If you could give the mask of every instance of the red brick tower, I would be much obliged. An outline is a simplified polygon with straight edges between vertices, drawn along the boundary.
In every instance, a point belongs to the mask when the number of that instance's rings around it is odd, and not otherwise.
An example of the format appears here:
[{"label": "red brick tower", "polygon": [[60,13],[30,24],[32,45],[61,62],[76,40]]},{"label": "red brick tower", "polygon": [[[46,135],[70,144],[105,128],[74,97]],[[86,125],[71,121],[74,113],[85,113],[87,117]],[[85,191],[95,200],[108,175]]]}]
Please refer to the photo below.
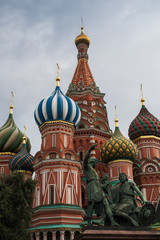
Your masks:
[{"label": "red brick tower", "polygon": [[[76,37],[75,42],[78,52],[77,59],[78,57],[78,63],[74,74],[72,80],[70,84],[67,92],[67,96],[71,97],[75,101],[76,101],[81,110],[81,121],[78,128],[76,130],[74,136],[74,147],[75,151],[79,154],[79,159],[82,160],[84,156],[90,145],[96,143],[98,144],[97,148],[101,148],[104,142],[111,137],[112,134],[109,126],[107,112],[104,99],[104,94],[100,92],[99,88],[97,87],[90,69],[88,62],[88,56],[87,52],[90,44],[90,38],[83,33],[83,28],[82,26],[80,35]],[[96,150],[96,154],[94,151],[93,154],[100,160],[100,152]],[[107,170],[100,167],[99,169],[99,173],[102,174],[102,172]]]},{"label": "red brick tower", "polygon": [[41,101],[35,111],[35,118],[40,130],[42,142],[40,151],[37,152],[34,158],[34,166],[35,176],[38,181],[35,193],[35,198],[33,206],[34,208],[34,213],[32,221],[32,230],[37,236],[43,235],[43,239],[47,239],[47,234],[51,234],[54,239],[60,235],[61,239],[66,239],[66,234],[70,235],[70,239],[73,239],[75,231],[81,229],[78,224],[82,222],[84,215],[84,210],[82,209],[81,194],[81,182],[80,178],[81,164],[75,151],[74,152],[73,136],[74,132],[80,121],[81,114],[78,105],[71,99],[63,94],[59,85],[60,78],[57,75],[57,85],[54,92],[52,94]]},{"label": "red brick tower", "polygon": [[[78,54],[77,57],[78,61],[76,69],[66,95],[72,98],[78,105],[81,110],[81,120],[79,125],[74,134],[74,150],[78,153],[80,162],[82,161],[86,152],[91,145],[97,143],[97,148],[100,149],[105,142],[112,136],[112,132],[109,126],[107,112],[104,99],[104,93],[101,93],[95,82],[91,71],[88,62],[88,53],[87,53],[90,43],[89,37],[84,34],[82,26],[80,35],[75,38],[75,44],[78,50]],[[84,208],[87,204],[87,198],[85,188],[85,179],[82,170],[82,199]],[[105,164],[101,163],[102,164],[97,164],[96,169],[101,177],[107,172],[107,168]],[[100,150],[92,151],[92,155],[99,159],[100,159]]]},{"label": "red brick tower", "polygon": [[139,152],[138,159],[133,166],[133,170],[134,180],[140,188],[147,200],[154,204],[157,203],[159,196],[159,190],[158,190],[160,178],[160,125],[160,121],[150,113],[147,109],[145,105],[145,101],[142,93],[141,103],[142,101],[142,106],[140,111],[136,118],[131,122],[129,129],[129,136],[137,146]]}]

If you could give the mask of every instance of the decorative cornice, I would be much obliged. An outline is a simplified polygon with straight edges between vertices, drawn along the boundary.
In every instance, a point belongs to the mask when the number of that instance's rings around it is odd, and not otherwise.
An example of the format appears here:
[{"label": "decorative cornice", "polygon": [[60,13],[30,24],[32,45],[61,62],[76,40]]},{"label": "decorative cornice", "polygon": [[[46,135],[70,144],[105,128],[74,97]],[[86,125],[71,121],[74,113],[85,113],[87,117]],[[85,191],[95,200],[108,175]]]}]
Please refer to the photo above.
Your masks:
[{"label": "decorative cornice", "polygon": [[133,164],[133,162],[129,160],[124,160],[126,159],[122,160],[124,159],[118,159],[120,160],[115,160],[108,163],[107,162],[107,166],[114,163],[125,162],[127,162]]},{"label": "decorative cornice", "polygon": [[68,125],[75,126],[73,125],[75,124],[64,121],[60,120],[55,120],[57,121],[48,121],[44,122],[41,126],[40,124],[39,130],[40,129],[44,126],[48,124],[62,123]]},{"label": "decorative cornice", "polygon": [[12,172],[17,172],[26,173],[31,175],[34,174],[30,171],[24,170],[15,170]]},{"label": "decorative cornice", "polygon": [[82,167],[80,162],[75,160],[71,160],[59,158],[55,158],[57,159],[44,159],[39,162],[34,164],[34,170],[38,168],[37,167],[40,165],[43,165],[44,163],[45,166],[50,165],[57,165],[55,166],[60,165],[64,166],[67,165],[75,167],[76,166],[80,168],[81,169]]},{"label": "decorative cornice", "polygon": [[14,156],[15,154],[16,153],[6,152],[0,152],[0,155],[10,155]]},{"label": "decorative cornice", "polygon": [[152,139],[153,138],[160,141],[160,138],[153,135],[144,135],[146,136],[142,136],[135,138],[137,139],[135,139],[131,141],[135,142],[142,139]]}]

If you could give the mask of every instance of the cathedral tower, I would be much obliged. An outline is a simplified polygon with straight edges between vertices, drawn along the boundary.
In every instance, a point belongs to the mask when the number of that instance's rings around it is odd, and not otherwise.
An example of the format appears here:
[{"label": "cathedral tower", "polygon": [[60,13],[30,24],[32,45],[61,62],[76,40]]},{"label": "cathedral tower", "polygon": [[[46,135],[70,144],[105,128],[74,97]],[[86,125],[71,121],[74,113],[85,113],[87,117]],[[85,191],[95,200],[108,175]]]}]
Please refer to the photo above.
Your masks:
[{"label": "cathedral tower", "polygon": [[159,177],[160,171],[160,121],[154,116],[149,112],[145,105],[145,101],[142,94],[141,102],[142,106],[139,113],[136,117],[131,123],[129,129],[129,137],[137,146],[139,154],[138,155],[138,159],[133,166],[134,179],[136,183],[140,188],[147,200],[153,203],[153,204],[157,203],[159,196],[159,189],[158,191],[159,186],[160,176]]},{"label": "cathedral tower", "polygon": [[[71,82],[67,92],[67,96],[71,97],[75,101],[76,101],[81,110],[81,121],[78,128],[76,130],[74,136],[74,142],[75,150],[79,155],[79,159],[82,160],[85,153],[92,144],[96,143],[99,145],[96,147],[100,149],[105,141],[111,137],[111,131],[109,126],[107,112],[104,99],[104,94],[100,92],[100,91],[95,82],[91,71],[88,62],[88,54],[87,52],[90,44],[90,40],[88,36],[84,34],[82,26],[80,35],[76,37],[75,42],[78,52],[77,58],[78,60],[77,66]],[[97,158],[100,158],[100,154],[98,150],[97,152],[92,152],[93,155],[96,155]]]},{"label": "cathedral tower", "polygon": [[66,233],[69,229],[69,234],[74,236],[74,232],[80,229],[79,223],[83,221],[84,211],[82,208],[81,195],[81,180],[80,178],[81,164],[75,151],[74,152],[73,136],[74,132],[80,121],[81,113],[77,104],[71,99],[63,94],[59,85],[60,78],[59,77],[59,65],[56,81],[58,82],[54,92],[50,96],[43,99],[39,104],[35,111],[35,119],[40,131],[42,142],[40,151],[35,154],[34,161],[35,178],[38,182],[35,193],[35,198],[33,206],[34,208],[34,213],[32,221],[32,231],[33,231],[40,236],[40,231],[45,240],[47,236],[44,229],[52,235],[54,240],[55,235],[60,234],[62,240],[64,238]]}]

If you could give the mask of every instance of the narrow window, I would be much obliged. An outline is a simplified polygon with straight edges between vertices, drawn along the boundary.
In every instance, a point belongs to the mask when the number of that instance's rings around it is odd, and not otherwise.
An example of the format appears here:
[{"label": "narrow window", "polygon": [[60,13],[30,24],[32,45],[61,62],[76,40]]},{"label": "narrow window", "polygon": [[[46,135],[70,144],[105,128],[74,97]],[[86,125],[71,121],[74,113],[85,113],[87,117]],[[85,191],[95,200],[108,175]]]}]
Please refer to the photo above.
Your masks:
[{"label": "narrow window", "polygon": [[37,191],[37,204],[35,205],[39,206],[40,204],[40,188],[38,186]]},{"label": "narrow window", "polygon": [[147,148],[147,158],[150,159],[150,150],[151,149]]},{"label": "narrow window", "polygon": [[50,204],[53,204],[53,187],[51,187],[50,190]]},{"label": "narrow window", "polygon": [[139,151],[139,158],[141,161],[142,157],[142,153],[140,149]]},{"label": "narrow window", "polygon": [[67,135],[65,133],[64,138],[64,147],[67,148]]},{"label": "narrow window", "polygon": [[119,166],[118,169],[118,177],[120,173],[121,173],[120,168]]},{"label": "narrow window", "polygon": [[1,167],[1,175],[4,175],[4,167]]},{"label": "narrow window", "polygon": [[52,146],[55,147],[56,145],[56,135],[54,133],[52,139],[53,141]]},{"label": "narrow window", "polygon": [[112,179],[112,168],[110,168],[110,176]]},{"label": "narrow window", "polygon": [[130,177],[130,168],[128,166],[128,177]]},{"label": "narrow window", "polygon": [[67,202],[68,204],[72,204],[72,186],[68,186],[68,192],[67,196],[68,194],[67,198]]},{"label": "narrow window", "polygon": [[45,172],[43,172],[42,177],[42,194],[44,194],[45,188]]},{"label": "narrow window", "polygon": [[156,149],[156,153],[158,159],[159,157],[159,149]]}]

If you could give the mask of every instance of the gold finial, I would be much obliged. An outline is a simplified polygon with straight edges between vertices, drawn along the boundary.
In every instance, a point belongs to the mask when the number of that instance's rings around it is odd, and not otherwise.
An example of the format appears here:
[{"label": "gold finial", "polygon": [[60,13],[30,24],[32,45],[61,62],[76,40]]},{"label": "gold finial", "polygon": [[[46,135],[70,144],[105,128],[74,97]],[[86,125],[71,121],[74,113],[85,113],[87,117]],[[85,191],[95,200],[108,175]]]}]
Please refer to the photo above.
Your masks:
[{"label": "gold finial", "polygon": [[10,110],[10,114],[14,113],[13,112],[13,99],[14,95],[12,90],[11,93],[11,101]]},{"label": "gold finial", "polygon": [[26,130],[26,126],[24,126],[24,130],[23,143],[24,145],[26,142],[26,134],[25,136]]},{"label": "gold finial", "polygon": [[81,36],[83,33],[83,18],[81,16]]},{"label": "gold finial", "polygon": [[59,74],[59,70],[60,68],[58,62],[57,65],[57,75],[56,79],[57,83],[57,86],[59,86],[60,79]]},{"label": "gold finial", "polygon": [[142,95],[141,100],[142,106],[146,105],[143,103],[145,103],[145,99],[143,97],[142,84],[141,85],[141,97]]},{"label": "gold finial", "polygon": [[115,127],[118,127],[118,122],[117,113],[116,104],[115,106]]}]

